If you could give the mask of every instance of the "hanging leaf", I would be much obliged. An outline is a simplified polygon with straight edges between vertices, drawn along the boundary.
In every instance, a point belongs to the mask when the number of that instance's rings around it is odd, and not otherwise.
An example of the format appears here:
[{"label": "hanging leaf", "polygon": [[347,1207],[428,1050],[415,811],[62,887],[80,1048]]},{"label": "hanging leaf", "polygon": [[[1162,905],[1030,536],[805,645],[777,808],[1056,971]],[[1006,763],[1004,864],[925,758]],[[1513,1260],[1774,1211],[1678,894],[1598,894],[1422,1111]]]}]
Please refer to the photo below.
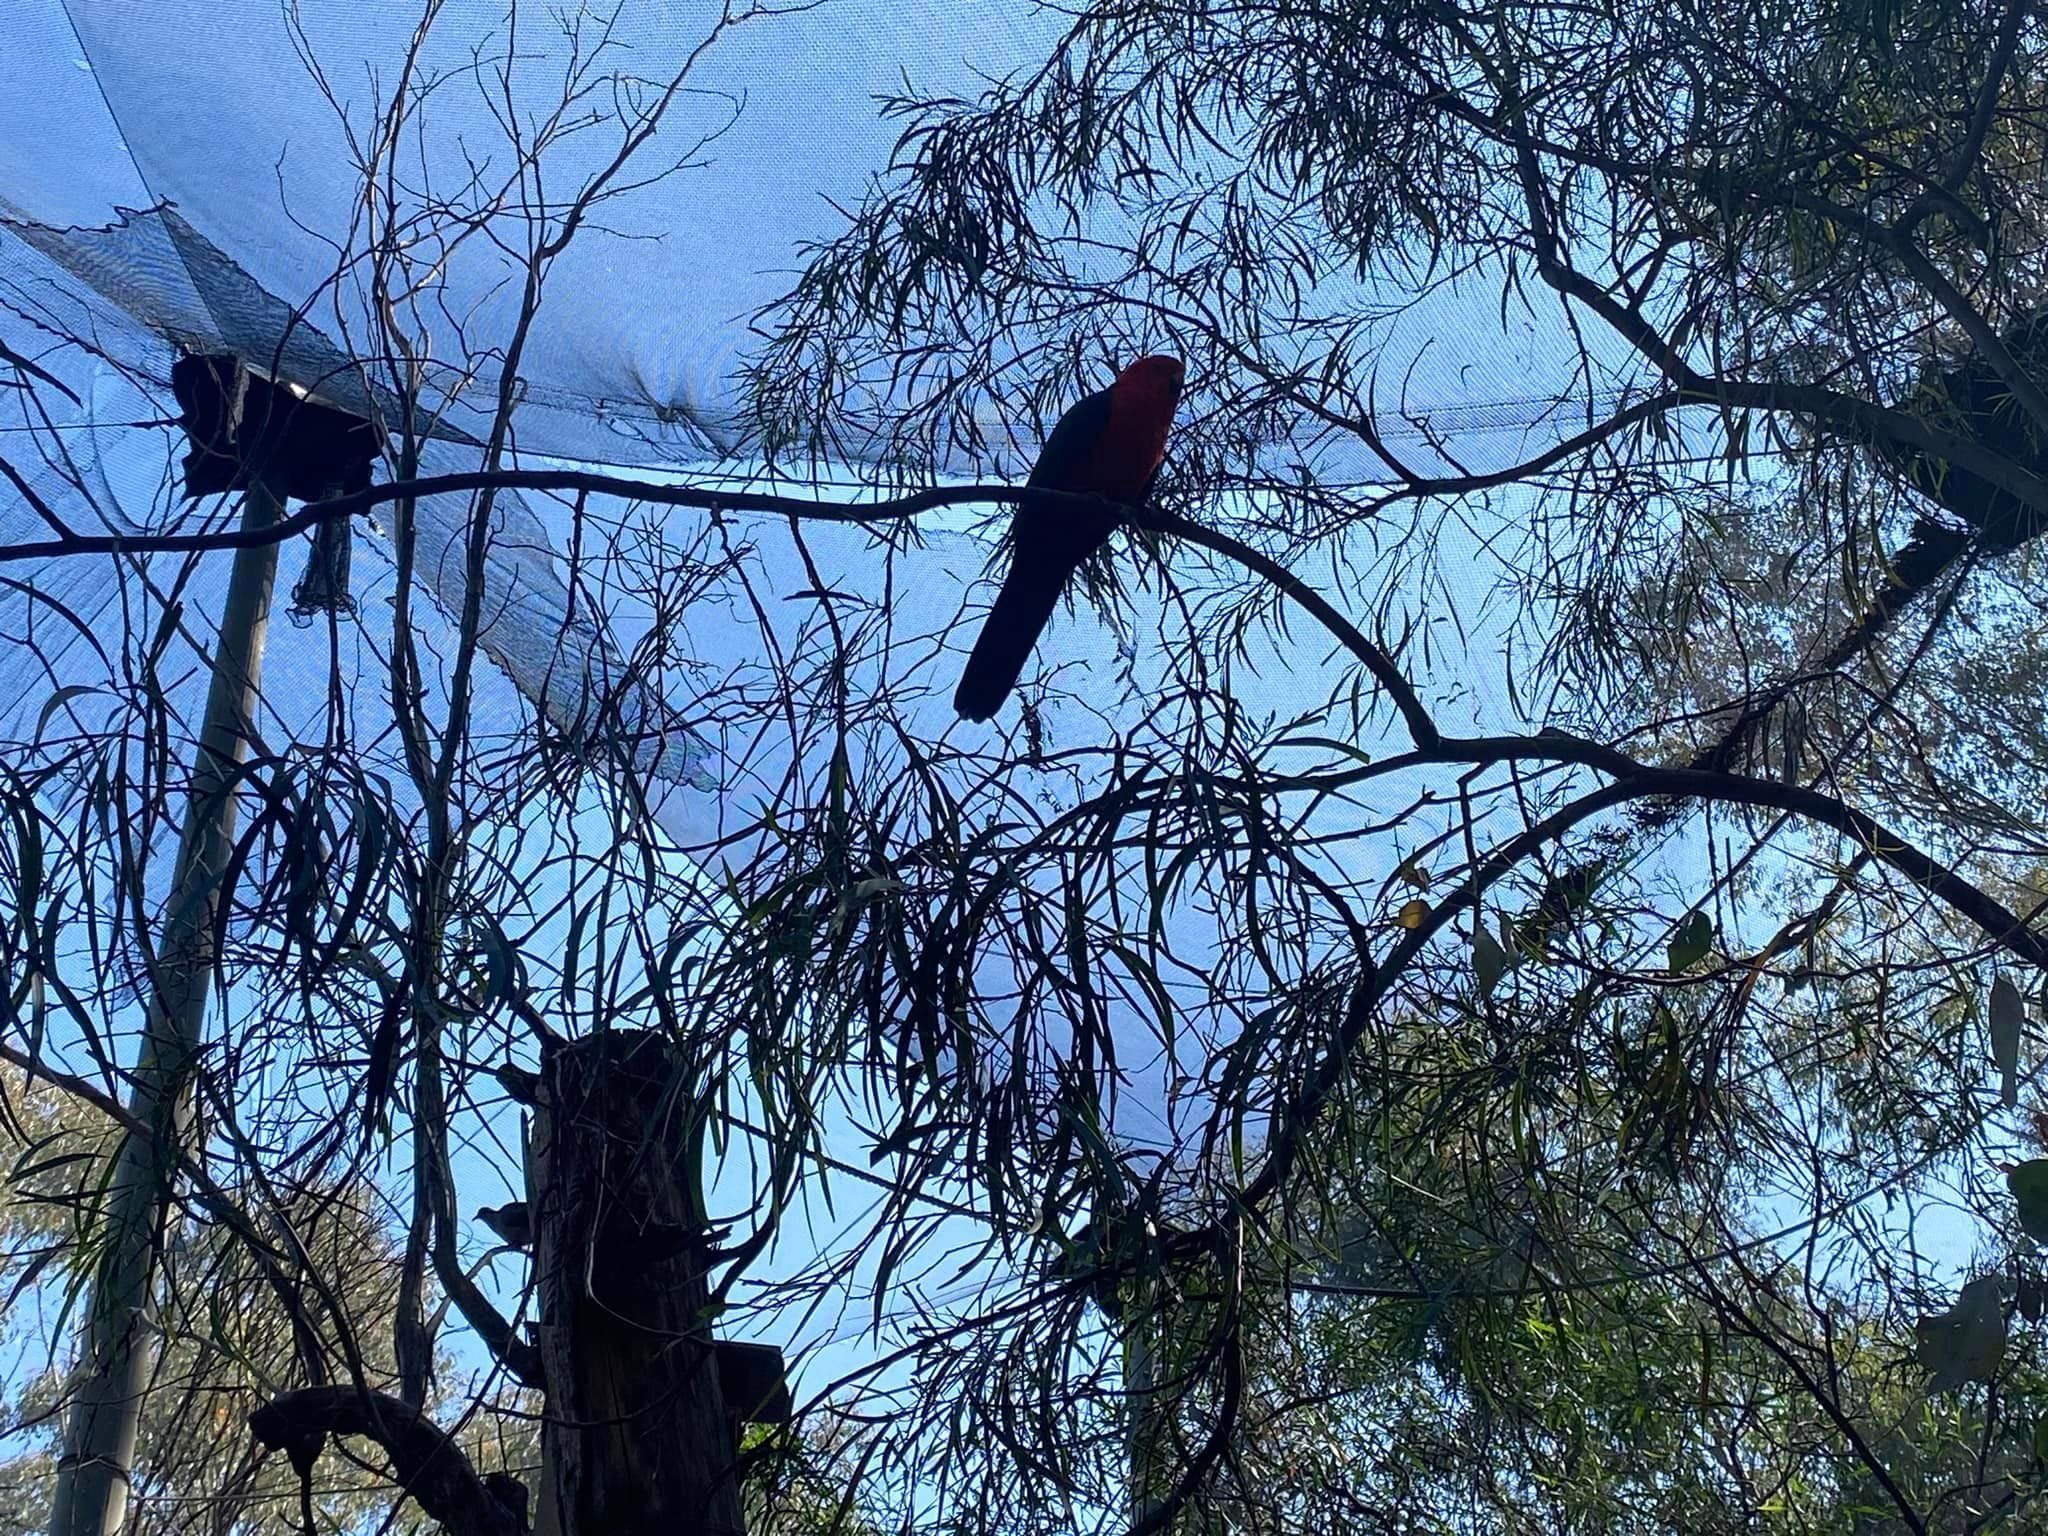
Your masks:
[{"label": "hanging leaf", "polygon": [[73,684],[58,688],[45,703],[37,718],[34,737],[39,742],[52,716],[67,703],[82,696],[99,693],[101,689],[93,685]]},{"label": "hanging leaf", "polygon": [[1706,957],[1712,947],[1715,931],[1713,921],[1705,911],[1695,911],[1680,927],[1671,940],[1668,952],[1669,968],[1676,973],[1686,971]]},{"label": "hanging leaf", "polygon": [[1482,920],[1475,922],[1472,944],[1474,974],[1482,997],[1490,997],[1508,966],[1509,960],[1506,950]]},{"label": "hanging leaf", "polygon": [[1517,936],[1519,947],[1532,958],[1547,961],[1550,941],[1554,935],[1573,926],[1590,903],[1606,871],[1608,860],[1597,858],[1552,875],[1547,881],[1534,909],[1520,924]]},{"label": "hanging leaf", "polygon": [[2025,1008],[2021,990],[2002,972],[1994,980],[1989,1003],[1989,1030],[1992,1058],[2000,1074],[2002,1103],[2008,1108],[2017,1105],[2018,1052]]},{"label": "hanging leaf", "polygon": [[1954,1307],[1945,1313],[1922,1316],[1915,1326],[1917,1362],[1932,1375],[1928,1387],[1934,1392],[1950,1390],[1972,1381],[1989,1381],[1995,1374],[2004,1356],[2007,1332],[1998,1276],[1984,1276],[1965,1285]]},{"label": "hanging leaf", "polygon": [[1429,908],[1427,902],[1417,899],[1406,903],[1399,909],[1398,922],[1402,928],[1412,930],[1419,928],[1428,916]]},{"label": "hanging leaf", "polygon": [[1537,915],[1556,921],[1578,912],[1588,905],[1607,871],[1608,859],[1600,857],[1566,869],[1552,876],[1548,881],[1538,903]]},{"label": "hanging leaf", "polygon": [[2048,1300],[2042,1280],[2038,1276],[2027,1275],[2018,1280],[2016,1290],[2016,1307],[2020,1314],[2031,1323],[2039,1321],[2044,1311],[2044,1300]]},{"label": "hanging leaf", "polygon": [[2048,1242],[2048,1159],[2030,1159],[2008,1171],[2008,1187],[2016,1202],[2020,1225],[2027,1234],[2039,1241]]}]

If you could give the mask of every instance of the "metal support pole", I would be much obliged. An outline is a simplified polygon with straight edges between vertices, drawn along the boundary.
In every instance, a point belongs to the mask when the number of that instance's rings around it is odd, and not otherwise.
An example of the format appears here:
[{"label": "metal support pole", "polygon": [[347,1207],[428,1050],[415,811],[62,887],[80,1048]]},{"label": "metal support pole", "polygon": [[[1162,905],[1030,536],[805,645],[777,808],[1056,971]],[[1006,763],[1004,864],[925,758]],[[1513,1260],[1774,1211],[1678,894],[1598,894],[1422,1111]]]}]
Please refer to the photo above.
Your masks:
[{"label": "metal support pole", "polygon": [[[123,1135],[108,1193],[106,1244],[92,1285],[83,1356],[79,1363],[52,1503],[51,1536],[118,1536],[126,1516],[142,1401],[155,1355],[152,1305],[175,1165],[193,1131],[191,1073],[201,1047],[209,985],[219,951],[220,881],[232,848],[236,822],[234,776],[249,747],[278,556],[275,542],[235,551],[168,904],[159,931],[145,1032],[135,1069],[129,1108],[150,1133]],[[259,531],[282,516],[281,500],[259,482],[244,494],[242,528]]]},{"label": "metal support pole", "polygon": [[1155,1509],[1159,1491],[1160,1413],[1158,1364],[1152,1337],[1159,1322],[1149,1308],[1128,1305],[1122,1309],[1119,1325],[1122,1336],[1129,1489],[1130,1529],[1139,1529]]}]

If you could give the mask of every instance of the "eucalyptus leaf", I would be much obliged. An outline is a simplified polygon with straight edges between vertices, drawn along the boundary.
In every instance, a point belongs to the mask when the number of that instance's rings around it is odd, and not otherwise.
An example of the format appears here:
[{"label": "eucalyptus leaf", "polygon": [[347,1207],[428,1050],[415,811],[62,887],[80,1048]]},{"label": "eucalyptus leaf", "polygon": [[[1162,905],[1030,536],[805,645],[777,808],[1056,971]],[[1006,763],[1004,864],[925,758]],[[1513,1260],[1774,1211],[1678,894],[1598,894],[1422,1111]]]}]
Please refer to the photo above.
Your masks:
[{"label": "eucalyptus leaf", "polygon": [[104,691],[94,685],[70,684],[57,689],[44,704],[37,718],[34,736],[39,742],[53,715],[69,702],[80,697]]},{"label": "eucalyptus leaf", "polygon": [[2016,1202],[2020,1224],[2023,1230],[2038,1241],[2048,1242],[2048,1158],[2038,1158],[2025,1161],[2008,1172],[2008,1187]]},{"label": "eucalyptus leaf", "polygon": [[1694,911],[1679,928],[1670,942],[1668,953],[1669,968],[1675,972],[1683,972],[1704,959],[1711,950],[1715,934],[1713,921],[1705,911]]},{"label": "eucalyptus leaf", "polygon": [[1994,980],[1989,1003],[1989,1031],[1992,1059],[2000,1074],[2002,1103],[2008,1108],[2017,1105],[2018,1056],[2025,1006],[2021,990],[2002,972]]},{"label": "eucalyptus leaf", "polygon": [[1991,1380],[2003,1360],[2008,1328],[2001,1300],[1999,1277],[1985,1276],[1965,1284],[1954,1307],[1947,1312],[1922,1316],[1915,1325],[1916,1357],[1921,1367],[1931,1373],[1930,1391],[1948,1391],[1967,1383]]},{"label": "eucalyptus leaf", "polygon": [[1482,920],[1475,922],[1472,944],[1474,974],[1482,997],[1490,997],[1508,966],[1509,958],[1505,949]]}]

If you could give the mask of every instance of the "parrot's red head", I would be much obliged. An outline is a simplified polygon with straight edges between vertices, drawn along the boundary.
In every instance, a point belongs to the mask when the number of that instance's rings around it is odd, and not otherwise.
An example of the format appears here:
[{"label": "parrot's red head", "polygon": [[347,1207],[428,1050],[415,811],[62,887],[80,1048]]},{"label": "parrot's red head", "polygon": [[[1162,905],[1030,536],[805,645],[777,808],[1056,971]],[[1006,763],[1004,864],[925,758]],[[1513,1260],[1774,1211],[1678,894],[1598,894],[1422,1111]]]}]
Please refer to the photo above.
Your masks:
[{"label": "parrot's red head", "polygon": [[1117,390],[1163,405],[1169,415],[1182,390],[1185,371],[1183,363],[1177,358],[1165,355],[1150,355],[1132,362],[1118,376],[1115,382]]}]

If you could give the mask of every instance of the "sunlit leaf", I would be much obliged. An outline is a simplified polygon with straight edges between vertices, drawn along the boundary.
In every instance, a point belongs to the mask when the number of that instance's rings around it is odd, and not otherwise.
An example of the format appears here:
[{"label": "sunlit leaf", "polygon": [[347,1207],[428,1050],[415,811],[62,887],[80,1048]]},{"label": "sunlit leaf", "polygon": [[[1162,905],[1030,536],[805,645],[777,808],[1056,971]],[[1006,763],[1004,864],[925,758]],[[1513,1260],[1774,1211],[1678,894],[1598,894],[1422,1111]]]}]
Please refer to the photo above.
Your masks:
[{"label": "sunlit leaf", "polygon": [[1475,922],[1473,937],[1473,964],[1475,977],[1482,997],[1490,997],[1508,966],[1509,958],[1506,950],[1482,920]]}]

